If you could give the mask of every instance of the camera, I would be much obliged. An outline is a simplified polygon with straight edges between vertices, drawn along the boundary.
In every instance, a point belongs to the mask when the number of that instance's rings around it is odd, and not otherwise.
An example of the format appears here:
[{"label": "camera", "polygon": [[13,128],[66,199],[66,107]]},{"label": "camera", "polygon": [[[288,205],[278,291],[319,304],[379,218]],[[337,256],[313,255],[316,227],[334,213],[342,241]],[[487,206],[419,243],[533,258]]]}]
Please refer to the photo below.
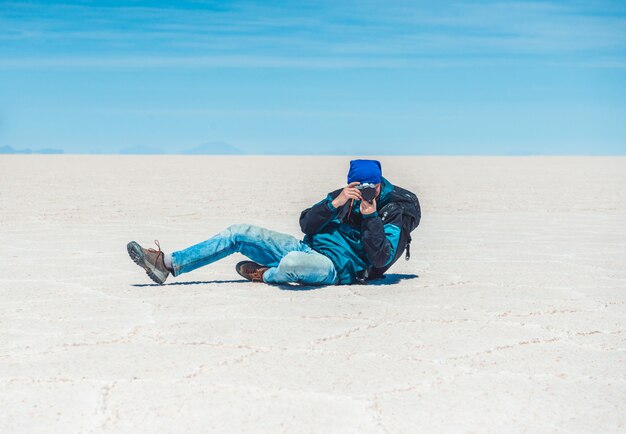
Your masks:
[{"label": "camera", "polygon": [[371,203],[374,199],[376,196],[376,185],[374,184],[369,183],[366,183],[358,185],[354,188],[360,190],[362,198],[366,201]]}]

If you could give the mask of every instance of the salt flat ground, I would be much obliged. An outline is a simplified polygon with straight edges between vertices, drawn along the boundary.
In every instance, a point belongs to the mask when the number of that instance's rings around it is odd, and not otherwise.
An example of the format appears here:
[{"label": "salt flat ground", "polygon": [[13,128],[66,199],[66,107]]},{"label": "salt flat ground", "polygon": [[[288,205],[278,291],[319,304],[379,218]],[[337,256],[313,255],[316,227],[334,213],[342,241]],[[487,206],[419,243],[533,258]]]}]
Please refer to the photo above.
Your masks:
[{"label": "salt flat ground", "polygon": [[349,157],[96,156],[0,156],[0,162],[0,432],[408,432],[625,432],[626,420],[626,158],[540,158],[382,157],[384,173],[391,181],[420,195],[424,219],[414,234],[411,261],[399,261],[380,285],[288,289],[244,282],[233,270],[240,254],[157,286],[128,258],[124,245],[132,239],[149,246],[157,238],[167,252],[201,241],[232,223],[248,222],[299,236],[298,213],[344,183]]}]

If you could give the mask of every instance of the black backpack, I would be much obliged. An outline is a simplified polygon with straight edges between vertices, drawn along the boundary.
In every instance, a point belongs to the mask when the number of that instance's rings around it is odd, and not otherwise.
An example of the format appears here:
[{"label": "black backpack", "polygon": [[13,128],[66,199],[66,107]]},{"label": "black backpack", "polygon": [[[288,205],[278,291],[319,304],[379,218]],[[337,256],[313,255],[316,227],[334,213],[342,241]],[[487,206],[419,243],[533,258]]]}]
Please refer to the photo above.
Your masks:
[{"label": "black backpack", "polygon": [[418,198],[415,194],[401,187],[395,186],[389,197],[388,203],[379,210],[379,214],[384,222],[387,214],[391,212],[396,207],[401,208],[402,218],[402,225],[398,247],[392,260],[387,266],[381,268],[371,267],[367,272],[366,280],[370,280],[382,278],[385,272],[405,253],[405,259],[409,261],[410,255],[411,232],[419,225],[421,217],[421,210]]}]

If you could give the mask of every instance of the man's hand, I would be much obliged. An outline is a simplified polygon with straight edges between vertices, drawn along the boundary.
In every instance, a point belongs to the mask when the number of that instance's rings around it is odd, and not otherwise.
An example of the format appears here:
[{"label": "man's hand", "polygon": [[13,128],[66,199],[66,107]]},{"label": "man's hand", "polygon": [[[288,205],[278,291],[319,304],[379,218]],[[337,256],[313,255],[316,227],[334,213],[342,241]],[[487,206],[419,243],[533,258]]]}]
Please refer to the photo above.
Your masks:
[{"label": "man's hand", "polygon": [[359,190],[354,187],[360,184],[359,182],[352,182],[346,186],[336,198],[332,201],[332,205],[336,208],[338,208],[346,203],[347,201],[352,199],[357,200],[361,200],[361,194]]},{"label": "man's hand", "polygon": [[364,200],[361,201],[360,206],[360,210],[362,215],[365,215],[370,214],[376,212],[376,199],[373,199],[371,203],[368,202]]}]

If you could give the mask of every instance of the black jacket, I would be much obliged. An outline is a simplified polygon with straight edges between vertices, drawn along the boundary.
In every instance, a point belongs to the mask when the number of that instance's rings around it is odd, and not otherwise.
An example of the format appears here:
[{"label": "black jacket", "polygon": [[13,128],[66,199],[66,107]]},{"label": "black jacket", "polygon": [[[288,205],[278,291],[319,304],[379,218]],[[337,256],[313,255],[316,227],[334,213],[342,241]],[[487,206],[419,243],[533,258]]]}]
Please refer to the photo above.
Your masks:
[{"label": "black jacket", "polygon": [[330,193],[327,197],[301,213],[300,226],[305,235],[304,241],[314,249],[330,258],[336,267],[340,284],[349,284],[362,282],[367,279],[379,277],[401,256],[410,237],[409,233],[412,229],[406,229],[404,208],[399,204],[403,201],[402,194],[405,190],[394,186],[384,177],[381,184],[381,192],[377,200],[377,212],[365,216],[361,215],[358,201],[347,203],[337,209],[332,205],[332,200],[340,194],[341,188]]}]

